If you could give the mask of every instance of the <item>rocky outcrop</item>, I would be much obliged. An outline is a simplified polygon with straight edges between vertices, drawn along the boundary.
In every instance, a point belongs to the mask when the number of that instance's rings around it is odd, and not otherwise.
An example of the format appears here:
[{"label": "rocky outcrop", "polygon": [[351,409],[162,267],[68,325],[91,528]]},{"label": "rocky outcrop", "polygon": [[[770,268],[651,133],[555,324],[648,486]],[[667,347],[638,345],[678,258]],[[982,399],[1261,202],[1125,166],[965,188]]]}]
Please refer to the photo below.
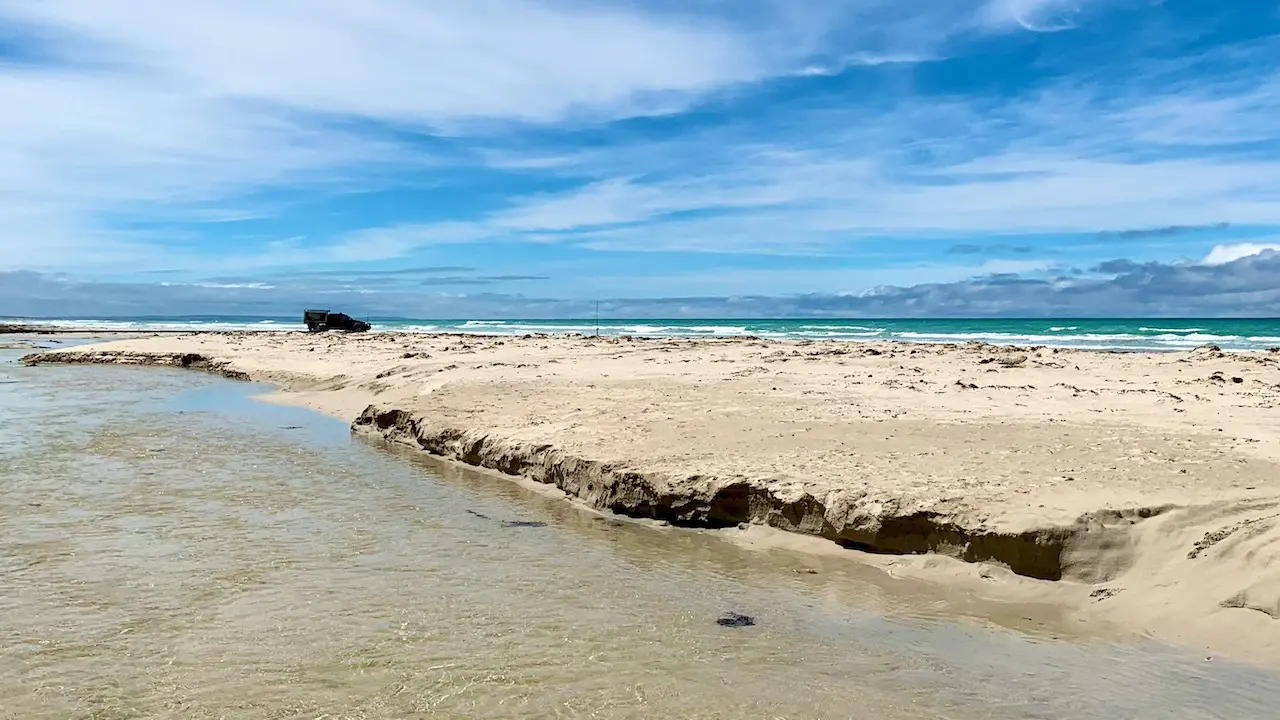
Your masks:
[{"label": "rocky outcrop", "polygon": [[[677,477],[631,469],[622,465],[579,457],[547,445],[522,444],[474,430],[440,426],[404,410],[371,405],[354,421],[352,430],[410,446],[442,458],[554,486],[593,507],[632,517],[660,520],[685,527],[722,528],[752,523],[824,538],[843,546],[872,553],[901,554],[940,553],[970,562],[992,562],[1004,565],[1018,575],[1047,580],[1082,577],[1097,567],[1095,562],[1082,563],[1080,572],[1073,571],[1072,548],[1103,545],[1102,536],[1124,532],[1098,517],[1083,518],[1074,525],[1011,533],[987,530],[980,523],[968,524],[950,514],[928,509],[906,508],[854,493],[834,492],[820,498],[805,490],[760,479],[697,476]],[[1134,511],[1147,517],[1157,511]],[[1131,523],[1117,515],[1124,526]]]},{"label": "rocky outcrop", "polygon": [[136,353],[116,351],[89,351],[69,350],[35,353],[22,357],[22,362],[29,365],[44,364],[105,364],[155,366],[182,368],[203,371],[230,379],[246,381],[250,380],[249,375],[242,371],[232,368],[230,361],[211,358],[198,353]]}]

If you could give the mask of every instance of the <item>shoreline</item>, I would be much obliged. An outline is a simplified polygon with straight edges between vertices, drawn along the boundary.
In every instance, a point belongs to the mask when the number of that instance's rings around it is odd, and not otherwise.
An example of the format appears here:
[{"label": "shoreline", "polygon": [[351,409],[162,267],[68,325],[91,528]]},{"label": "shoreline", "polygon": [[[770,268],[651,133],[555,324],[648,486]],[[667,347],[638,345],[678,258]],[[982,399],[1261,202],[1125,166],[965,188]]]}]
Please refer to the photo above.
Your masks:
[{"label": "shoreline", "polygon": [[[1157,639],[1256,662],[1266,661],[1280,645],[1280,572],[1268,569],[1280,543],[1272,518],[1280,504],[1280,439],[1268,424],[1280,394],[1280,362],[1207,349],[1173,355],[1003,347],[801,341],[632,339],[583,337],[378,334],[355,336],[218,332],[138,339],[38,353],[23,359],[33,363],[105,363],[180,367],[277,385],[277,398],[352,420],[352,429],[449,460],[556,488],[590,507],[694,528],[771,528],[830,541],[833,548],[862,550],[879,565],[998,597],[1058,602]],[[839,376],[860,391],[853,415],[846,404],[809,400]],[[1073,475],[1048,482],[1034,475],[1076,446]],[[1248,441],[1229,448],[1215,426],[1229,406]],[[1148,444],[1171,467],[1123,486],[1111,475],[1149,471]],[[1124,433],[1140,433],[1128,463],[1104,444]],[[1160,376],[1154,387],[1131,387],[1170,368],[1197,376],[1194,380]],[[1206,488],[1170,484],[1193,471]],[[1114,387],[1083,387],[1084,379],[1108,380]],[[937,573],[937,555],[956,560]],[[930,380],[940,374],[960,377],[946,384]],[[1241,399],[1251,399],[1257,407],[1240,412]],[[851,455],[864,462],[831,467]],[[1022,374],[1021,383],[989,380]],[[798,438],[823,433],[822,442]],[[982,474],[1003,473],[998,483]]]},{"label": "shoreline", "polygon": [[[194,332],[218,332],[213,330],[205,331],[194,331],[190,329],[131,329],[83,327],[51,324],[47,325],[32,325],[21,323],[0,323],[0,335],[63,336],[67,335],[98,338],[122,336],[171,335],[190,334]],[[273,332],[270,330],[264,330],[260,332]],[[259,332],[246,330],[245,332]]]},{"label": "shoreline", "polygon": [[[748,319],[714,320],[610,320],[597,325],[585,320],[551,321],[521,320],[504,321],[398,320],[375,326],[368,334],[440,336],[451,335],[480,338],[537,337],[560,338],[606,337],[611,338],[837,342],[859,344],[887,342],[929,346],[973,343],[1034,349],[1050,348],[1116,353],[1183,353],[1201,346],[1218,346],[1229,352],[1256,355],[1280,352],[1280,320],[1275,327],[1212,326],[1216,323],[1258,323],[1266,320],[1255,318],[1183,320],[1188,327],[1155,327],[1137,324],[1155,320],[1123,319],[1077,320],[1082,323],[1102,323],[1099,327],[1047,325],[1062,320],[1022,319],[923,320],[910,318],[893,320]],[[230,332],[279,334],[303,332],[303,324],[281,318],[251,322],[230,319],[191,322],[176,318],[168,320],[0,320],[0,334],[44,331],[50,334],[113,336],[118,335],[173,335]],[[1032,327],[1011,327],[1008,323],[1040,323]],[[972,323],[967,327],[944,327],[949,323]],[[928,322],[943,324],[932,330]],[[1000,323],[984,329],[984,324]]]},{"label": "shoreline", "polygon": [[[1041,580],[1063,580],[1062,553],[1076,528],[1047,528],[1016,533],[983,532],[956,523],[940,522],[928,511],[886,518],[873,528],[854,523],[835,528],[828,520],[829,509],[808,493],[780,493],[766,485],[748,480],[713,481],[688,488],[673,488],[667,477],[565,453],[552,446],[513,442],[478,429],[433,426],[428,419],[402,409],[370,406],[352,422],[353,431],[408,446],[435,457],[551,486],[591,507],[634,518],[663,521],[678,527],[717,530],[747,526],[765,526],[831,541],[841,548],[875,554],[894,555],[943,554],[969,563],[994,562],[1005,566],[1016,575]],[[1139,509],[1135,514],[1156,515],[1161,509]],[[210,367],[219,374],[237,371]]]}]

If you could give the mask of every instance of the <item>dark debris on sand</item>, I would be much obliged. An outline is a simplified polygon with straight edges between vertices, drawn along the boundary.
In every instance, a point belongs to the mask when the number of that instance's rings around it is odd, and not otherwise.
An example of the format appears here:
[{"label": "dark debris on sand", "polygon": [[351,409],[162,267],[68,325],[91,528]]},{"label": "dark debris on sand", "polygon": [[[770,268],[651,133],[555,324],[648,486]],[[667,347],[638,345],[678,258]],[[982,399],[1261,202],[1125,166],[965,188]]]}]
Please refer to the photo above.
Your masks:
[{"label": "dark debris on sand", "polygon": [[716,624],[726,627],[746,627],[755,625],[755,621],[753,617],[737,613],[729,612],[724,614],[716,620]]}]

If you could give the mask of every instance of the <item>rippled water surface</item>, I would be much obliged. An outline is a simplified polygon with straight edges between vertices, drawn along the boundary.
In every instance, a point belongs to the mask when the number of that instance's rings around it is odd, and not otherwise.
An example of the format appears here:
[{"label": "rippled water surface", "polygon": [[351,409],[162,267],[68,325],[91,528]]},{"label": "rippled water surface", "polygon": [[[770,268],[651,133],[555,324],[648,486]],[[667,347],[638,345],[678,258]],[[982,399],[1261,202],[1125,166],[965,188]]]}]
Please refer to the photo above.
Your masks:
[{"label": "rippled water surface", "polygon": [[[799,318],[787,319],[622,319],[605,317],[598,320],[441,320],[369,317],[375,332],[390,331],[523,335],[531,333],[568,333],[706,338],[749,335],[772,340],[815,339],[819,340],[954,343],[978,341],[1000,344],[1140,351],[1183,351],[1213,343],[1226,350],[1263,351],[1280,345],[1280,318],[1089,319],[935,318],[879,319]],[[175,317],[152,316],[123,319],[8,320],[13,323],[97,330],[136,331],[255,330],[305,330],[300,316],[269,318],[233,316]]]},{"label": "rippled water surface", "polygon": [[[442,468],[352,439],[343,422],[251,400],[263,388],[177,371],[103,367],[20,367],[10,352],[0,357],[0,718],[1270,718],[1280,706],[1280,685],[1272,674],[1149,648],[1063,638],[1052,617],[1009,606],[1005,628],[978,619],[990,608],[927,591],[843,559],[746,551],[715,536],[606,519],[506,481]],[[725,610],[755,615],[755,627],[725,629],[714,621]]]}]

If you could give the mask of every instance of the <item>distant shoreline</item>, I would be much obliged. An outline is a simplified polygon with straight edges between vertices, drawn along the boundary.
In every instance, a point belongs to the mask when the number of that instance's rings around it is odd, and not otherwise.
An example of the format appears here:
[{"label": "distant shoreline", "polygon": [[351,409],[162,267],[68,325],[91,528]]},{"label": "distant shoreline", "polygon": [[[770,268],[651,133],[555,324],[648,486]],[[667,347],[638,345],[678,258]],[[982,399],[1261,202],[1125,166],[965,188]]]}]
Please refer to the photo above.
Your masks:
[{"label": "distant shoreline", "polygon": [[0,323],[0,335],[74,335],[102,337],[134,336],[156,334],[183,334],[197,332],[211,332],[213,331],[163,329],[126,330],[86,327],[77,327],[53,325],[37,325],[39,326]]},{"label": "distant shoreline", "polygon": [[[963,345],[970,341],[1023,348],[1048,347],[1128,352],[1186,351],[1200,346],[1216,346],[1227,351],[1250,352],[1280,348],[1280,320],[1274,319],[946,319],[911,318],[894,320],[803,318],[779,319],[627,319],[613,318],[565,320],[449,320],[382,318],[370,317],[374,333],[449,334],[472,336],[585,336],[666,338],[757,338],[768,340],[875,342],[905,342],[919,344]],[[19,326],[25,331],[65,334],[149,333],[166,335],[213,331],[303,331],[302,318],[271,318],[211,315],[195,317],[154,316],[110,319],[0,318],[0,324]]]},{"label": "distant shoreline", "polygon": [[[791,343],[832,342],[865,345],[879,343],[900,344],[913,347],[983,345],[1031,350],[1039,348],[1120,354],[1167,354],[1205,348],[1249,355],[1280,353],[1280,336],[1262,338],[1277,341],[1276,345],[1241,347],[1207,341],[1195,345],[1126,347],[1102,344],[1093,346],[1003,338],[999,336],[967,338],[895,337],[767,337],[746,332],[696,335],[658,332],[622,332],[631,328],[601,323],[601,337],[650,339],[733,340]],[[268,335],[310,334],[300,322],[296,327],[279,323],[263,326],[224,327],[212,323],[208,326],[170,327],[124,327],[108,325],[92,325],[93,321],[65,321],[84,324],[61,324],[57,321],[45,321],[38,325],[0,322],[0,335],[20,335],[115,339],[161,336],[241,334]],[[525,325],[514,325],[505,331],[498,324],[506,321],[464,321],[474,327],[454,327],[376,326],[366,334],[379,336],[489,338],[499,339],[529,337],[562,338],[595,337],[594,333],[568,324],[578,321],[557,321],[566,327],[546,325],[542,331],[525,330]]]}]

